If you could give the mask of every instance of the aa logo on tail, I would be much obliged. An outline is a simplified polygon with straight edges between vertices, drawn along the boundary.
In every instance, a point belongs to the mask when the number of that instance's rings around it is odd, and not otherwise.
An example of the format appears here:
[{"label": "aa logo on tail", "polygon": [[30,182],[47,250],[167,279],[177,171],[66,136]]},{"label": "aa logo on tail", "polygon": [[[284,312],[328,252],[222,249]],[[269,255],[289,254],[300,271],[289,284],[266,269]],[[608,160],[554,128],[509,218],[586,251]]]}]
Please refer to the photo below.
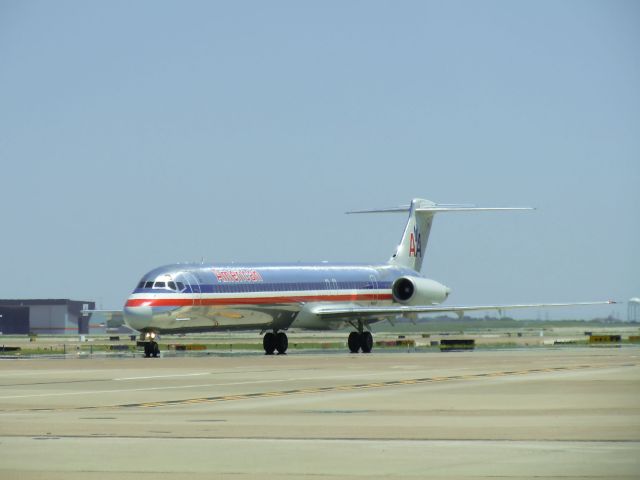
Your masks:
[{"label": "aa logo on tail", "polygon": [[410,234],[409,257],[422,257],[421,235],[416,224],[413,230]]}]

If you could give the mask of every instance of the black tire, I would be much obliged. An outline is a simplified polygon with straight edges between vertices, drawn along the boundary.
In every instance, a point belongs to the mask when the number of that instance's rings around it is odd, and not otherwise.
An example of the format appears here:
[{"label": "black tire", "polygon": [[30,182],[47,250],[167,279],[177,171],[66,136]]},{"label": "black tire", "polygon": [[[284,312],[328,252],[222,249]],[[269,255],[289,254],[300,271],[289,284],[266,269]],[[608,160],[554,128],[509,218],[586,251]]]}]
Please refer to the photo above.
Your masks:
[{"label": "black tire", "polygon": [[349,334],[348,341],[348,346],[351,353],[358,353],[361,347],[362,341],[361,334],[357,332],[352,332]]},{"label": "black tire", "polygon": [[277,342],[276,335],[272,332],[266,332],[263,338],[263,347],[265,351],[265,354],[269,355],[273,355],[273,354],[276,349],[276,340]]},{"label": "black tire", "polygon": [[159,346],[157,342],[152,342],[152,355],[154,358],[158,358],[160,354],[160,351]]},{"label": "black tire", "polygon": [[151,346],[149,342],[145,342],[144,345],[144,354],[145,358],[150,358],[151,354]]},{"label": "black tire", "polygon": [[276,335],[276,349],[278,352],[278,354],[285,354],[288,348],[288,338],[285,332],[278,332]]},{"label": "black tire", "polygon": [[372,351],[373,345],[373,338],[371,333],[367,331],[366,331],[362,333],[361,337],[362,345],[361,343],[361,348],[363,353],[369,353]]}]

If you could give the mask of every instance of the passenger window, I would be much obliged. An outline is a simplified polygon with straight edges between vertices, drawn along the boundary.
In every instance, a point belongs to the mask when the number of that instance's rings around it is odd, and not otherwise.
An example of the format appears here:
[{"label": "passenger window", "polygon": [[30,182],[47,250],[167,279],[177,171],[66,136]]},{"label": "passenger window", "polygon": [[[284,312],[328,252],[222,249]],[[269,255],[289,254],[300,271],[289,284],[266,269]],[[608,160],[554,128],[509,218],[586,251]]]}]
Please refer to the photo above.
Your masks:
[{"label": "passenger window", "polygon": [[155,288],[165,288],[165,282],[155,282],[154,287]]},{"label": "passenger window", "polygon": [[153,281],[147,281],[144,286],[144,288],[152,288],[153,286]]},{"label": "passenger window", "polygon": [[175,282],[171,281],[167,283],[169,284],[168,285],[170,289],[175,290],[176,290],[176,286]]}]

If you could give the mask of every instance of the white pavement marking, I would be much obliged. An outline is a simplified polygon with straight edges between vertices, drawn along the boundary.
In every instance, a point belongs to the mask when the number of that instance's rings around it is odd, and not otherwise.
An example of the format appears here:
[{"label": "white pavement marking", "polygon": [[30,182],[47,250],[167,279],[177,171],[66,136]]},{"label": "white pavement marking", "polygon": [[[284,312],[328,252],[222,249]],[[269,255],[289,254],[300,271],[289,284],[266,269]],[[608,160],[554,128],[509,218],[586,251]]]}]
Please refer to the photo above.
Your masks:
[{"label": "white pavement marking", "polygon": [[169,375],[147,376],[135,377],[117,378],[112,379],[115,381],[141,380],[146,379],[167,378],[182,377],[201,376],[206,375],[210,375],[209,371],[203,373],[199,373],[179,374]]},{"label": "white pavement marking", "polygon": [[[0,396],[0,400],[9,399],[49,397],[54,397],[83,395],[113,393],[119,393],[145,391],[151,391],[208,387],[233,386],[239,385],[262,384],[290,382],[305,381],[311,379],[308,377],[303,377],[299,378],[276,379],[266,380],[259,380],[239,382],[199,384],[172,386],[156,387],[121,389],[78,391],[70,392],[50,393],[34,394],[18,395]],[[326,379],[353,378],[355,375],[344,375],[342,376],[336,376],[314,377],[313,380]],[[379,375],[379,373],[356,375],[356,378]]]}]

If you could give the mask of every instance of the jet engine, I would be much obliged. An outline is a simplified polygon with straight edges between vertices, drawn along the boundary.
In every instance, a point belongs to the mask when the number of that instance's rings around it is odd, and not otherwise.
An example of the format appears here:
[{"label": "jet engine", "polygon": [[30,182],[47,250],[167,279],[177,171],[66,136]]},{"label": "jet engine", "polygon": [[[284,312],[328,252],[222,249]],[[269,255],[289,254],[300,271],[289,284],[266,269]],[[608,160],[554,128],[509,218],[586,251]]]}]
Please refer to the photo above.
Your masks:
[{"label": "jet engine", "polygon": [[395,280],[392,285],[392,296],[394,301],[406,305],[430,305],[442,303],[448,296],[450,292],[449,288],[433,280],[419,277],[407,276],[403,276]]}]

